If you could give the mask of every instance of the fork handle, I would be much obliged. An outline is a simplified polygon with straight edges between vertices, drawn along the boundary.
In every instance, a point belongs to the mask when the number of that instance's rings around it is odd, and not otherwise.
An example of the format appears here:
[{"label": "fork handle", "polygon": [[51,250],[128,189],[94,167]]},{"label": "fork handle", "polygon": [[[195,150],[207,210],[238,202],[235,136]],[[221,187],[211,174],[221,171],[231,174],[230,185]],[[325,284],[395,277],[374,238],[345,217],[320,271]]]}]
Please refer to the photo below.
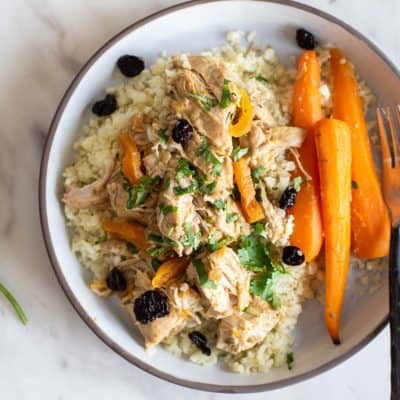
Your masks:
[{"label": "fork handle", "polygon": [[398,224],[392,228],[390,247],[389,280],[390,302],[390,322],[391,344],[391,400],[400,400],[400,224]]}]

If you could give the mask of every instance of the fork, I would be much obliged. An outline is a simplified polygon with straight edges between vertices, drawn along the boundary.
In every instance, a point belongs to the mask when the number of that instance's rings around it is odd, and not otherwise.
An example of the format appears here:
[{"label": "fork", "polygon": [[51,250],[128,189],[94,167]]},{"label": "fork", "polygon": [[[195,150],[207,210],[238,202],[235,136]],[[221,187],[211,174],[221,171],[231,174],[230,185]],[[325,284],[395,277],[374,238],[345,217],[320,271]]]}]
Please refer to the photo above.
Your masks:
[{"label": "fork", "polygon": [[[381,146],[383,178],[383,192],[386,203],[390,211],[391,219],[391,235],[389,259],[389,274],[390,312],[389,316],[391,340],[391,400],[400,400],[400,247],[400,147],[398,141],[398,137],[400,137],[400,105],[394,107],[395,120],[392,116],[392,109],[389,107],[377,109],[377,117]],[[387,125],[389,129],[385,129]]]}]

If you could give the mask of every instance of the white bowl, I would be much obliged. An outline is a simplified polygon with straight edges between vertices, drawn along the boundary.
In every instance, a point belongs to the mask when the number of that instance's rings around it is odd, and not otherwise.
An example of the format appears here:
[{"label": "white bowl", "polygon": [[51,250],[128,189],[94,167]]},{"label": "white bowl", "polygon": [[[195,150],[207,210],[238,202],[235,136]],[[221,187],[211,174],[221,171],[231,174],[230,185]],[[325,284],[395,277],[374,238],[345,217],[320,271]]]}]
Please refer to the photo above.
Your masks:
[{"label": "white bowl", "polygon": [[280,58],[293,63],[291,56],[299,53],[294,38],[295,29],[299,27],[310,28],[322,42],[332,43],[341,47],[353,62],[362,78],[366,80],[382,104],[397,102],[400,91],[399,74],[389,60],[368,40],[349,26],[331,16],[312,8],[289,1],[231,1],[190,2],[167,9],[135,23],[110,40],[90,58],[74,80],[64,96],[53,119],[42,160],[40,186],[40,208],[43,233],[50,258],[59,281],[70,301],[87,325],[109,346],[133,364],[156,376],[181,385],[204,390],[226,392],[255,392],[281,387],[306,379],[332,367],[349,357],[375,337],[388,321],[388,286],[385,280],[382,288],[372,295],[359,296],[353,272],[351,276],[342,319],[342,344],[334,347],[325,330],[322,307],[315,302],[306,303],[296,330],[295,367],[291,372],[286,368],[275,369],[268,373],[238,375],[223,370],[219,367],[202,367],[174,356],[160,348],[150,354],[143,350],[141,339],[126,313],[115,303],[99,298],[88,289],[84,271],[71,249],[60,197],[62,189],[61,173],[71,160],[71,146],[80,133],[87,108],[112,81],[116,61],[122,54],[133,53],[142,56],[148,66],[158,57],[161,50],[169,52],[200,51],[223,43],[226,32],[230,30],[257,31],[257,41],[262,44],[273,44]]}]

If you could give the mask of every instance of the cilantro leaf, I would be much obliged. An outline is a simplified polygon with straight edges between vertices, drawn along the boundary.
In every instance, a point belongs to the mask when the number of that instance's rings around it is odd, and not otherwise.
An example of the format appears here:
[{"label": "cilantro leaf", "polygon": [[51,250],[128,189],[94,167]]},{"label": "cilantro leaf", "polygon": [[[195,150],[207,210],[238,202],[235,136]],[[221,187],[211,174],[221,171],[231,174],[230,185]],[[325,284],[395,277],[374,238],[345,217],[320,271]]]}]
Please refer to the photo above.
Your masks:
[{"label": "cilantro leaf", "polygon": [[301,184],[303,183],[303,178],[300,176],[296,177],[295,177],[293,181],[293,186],[297,193],[298,192],[299,192],[301,188]]},{"label": "cilantro leaf", "polygon": [[199,101],[202,107],[203,111],[208,112],[214,107],[217,105],[218,105],[218,100],[212,98],[197,94],[191,93],[189,96]]},{"label": "cilantro leaf", "polygon": [[208,145],[206,137],[205,136],[202,138],[202,142],[196,154],[201,157],[208,163],[213,165],[211,173],[213,176],[217,175],[221,172],[222,166],[222,164],[210,149]]},{"label": "cilantro leaf", "polygon": [[106,232],[102,234],[95,243],[95,244],[99,244],[104,242],[107,241],[108,237],[108,235]]},{"label": "cilantro leaf", "polygon": [[229,213],[231,214],[227,214],[226,218],[226,222],[229,223],[231,223],[237,221],[240,217],[241,216],[237,213]]},{"label": "cilantro leaf", "polygon": [[215,207],[220,210],[224,210],[226,208],[226,204],[224,200],[219,199],[215,201],[214,204]]},{"label": "cilantro leaf", "polygon": [[130,253],[134,254],[137,254],[139,251],[136,246],[129,242],[127,242],[126,247],[127,245],[127,249]]},{"label": "cilantro leaf", "polygon": [[177,206],[167,205],[163,204],[165,203],[160,203],[158,206],[162,214],[165,215],[172,213],[174,213],[178,211],[178,207]]},{"label": "cilantro leaf", "polygon": [[264,83],[269,83],[268,79],[261,75],[258,75],[254,78],[258,81]]},{"label": "cilantro leaf", "polygon": [[231,93],[229,87],[230,80],[224,79],[223,86],[222,94],[220,102],[220,107],[222,108],[226,108],[229,104],[231,101]]},{"label": "cilantro leaf", "polygon": [[257,223],[253,225],[252,226],[254,234],[258,235],[262,235],[264,232],[264,225],[260,223]]},{"label": "cilantro leaf", "polygon": [[260,237],[255,235],[248,235],[242,239],[240,248],[238,254],[240,261],[248,270],[255,271],[264,271],[262,270],[267,269],[274,270],[274,265],[270,253],[269,248],[265,240],[260,240]]},{"label": "cilantro leaf", "polygon": [[200,233],[195,233],[193,229],[190,225],[189,223],[185,223],[184,226],[186,233],[186,235],[182,238],[181,242],[184,247],[192,247],[194,251],[195,250],[199,247],[200,243]]},{"label": "cilantro leaf", "polygon": [[231,241],[232,239],[231,237],[227,237],[222,239],[218,241],[216,238],[216,232],[214,232],[209,236],[208,241],[207,248],[211,253],[216,251],[223,247]]},{"label": "cilantro leaf", "polygon": [[126,206],[127,209],[131,209],[140,205],[144,203],[147,199],[154,187],[158,185],[161,180],[160,175],[153,178],[147,176],[143,176],[136,185],[130,185],[129,182],[124,182],[123,189],[129,194]]},{"label": "cilantro leaf", "polygon": [[167,130],[168,132],[167,128],[161,128],[159,132],[160,139],[160,143],[165,145],[166,144],[168,143],[169,135],[168,137]]},{"label": "cilantro leaf", "polygon": [[217,184],[217,181],[213,181],[207,184],[203,184],[200,188],[201,193],[205,195],[207,195],[211,194],[214,190]]},{"label": "cilantro leaf", "polygon": [[206,270],[203,262],[199,259],[194,259],[193,258],[192,263],[195,268],[197,272],[200,284],[203,288],[215,289],[216,287],[216,283],[208,278],[208,274]]},{"label": "cilantro leaf", "polygon": [[239,147],[235,147],[232,153],[233,158],[235,162],[239,161],[239,159],[246,155],[248,153],[249,149],[250,148],[244,147],[246,148],[242,148],[238,146]]},{"label": "cilantro leaf", "polygon": [[161,264],[161,263],[158,259],[154,258],[151,261],[151,265],[154,271],[157,271],[159,267]]},{"label": "cilantro leaf", "polygon": [[189,186],[188,186],[184,188],[180,186],[175,186],[174,189],[174,193],[177,195],[181,195],[193,193],[197,192],[199,189],[199,184],[197,180],[195,179],[193,179]]},{"label": "cilantro leaf", "polygon": [[177,168],[176,179],[179,180],[184,177],[191,176],[192,176],[196,173],[195,172],[191,167],[188,161],[189,160],[183,159],[185,158],[180,158],[178,162]]},{"label": "cilantro leaf", "polygon": [[146,253],[152,257],[157,257],[161,255],[164,251],[165,250],[164,247],[158,246],[157,247],[153,247],[146,250]]},{"label": "cilantro leaf", "polygon": [[277,271],[271,271],[267,270],[260,273],[250,282],[250,293],[251,293],[260,297],[266,301],[270,302],[273,308],[276,309],[280,307],[280,300],[278,296],[274,293],[274,287],[276,283],[283,274]]},{"label": "cilantro leaf", "polygon": [[252,170],[252,179],[254,183],[260,183],[260,177],[265,170],[266,168],[264,166],[260,166]]}]

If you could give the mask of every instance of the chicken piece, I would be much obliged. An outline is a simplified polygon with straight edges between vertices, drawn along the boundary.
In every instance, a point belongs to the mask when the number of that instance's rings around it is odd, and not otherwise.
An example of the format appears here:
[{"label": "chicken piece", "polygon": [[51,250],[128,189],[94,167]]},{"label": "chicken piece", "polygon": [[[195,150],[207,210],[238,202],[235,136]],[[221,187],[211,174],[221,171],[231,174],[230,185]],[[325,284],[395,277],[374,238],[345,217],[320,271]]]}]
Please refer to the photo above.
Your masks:
[{"label": "chicken piece", "polygon": [[144,155],[142,161],[146,171],[146,175],[154,178],[154,177],[158,176],[163,177],[167,168],[168,162],[171,157],[171,152],[164,150],[160,151],[158,145],[150,148],[144,151]]},{"label": "chicken piece", "polygon": [[264,340],[267,335],[276,325],[280,319],[280,311],[272,309],[268,303],[258,297],[254,297],[253,301],[246,311],[236,311],[231,315],[221,320],[218,329],[218,337],[216,347],[221,350],[234,354],[247,350],[253,347]]},{"label": "chicken piece", "polygon": [[[197,324],[201,322],[197,313],[202,310],[199,294],[185,283],[178,286],[175,285],[167,289],[165,293],[168,297],[169,311],[168,315],[158,318],[151,322],[146,324],[142,324],[137,321],[134,314],[132,304],[128,305],[128,309],[131,314],[144,338],[146,348],[150,348],[174,336],[184,329],[189,322]],[[136,297],[144,292],[136,294]]]},{"label": "chicken piece", "polygon": [[303,129],[294,127],[278,127],[268,128],[268,126],[261,122],[254,122],[249,134],[241,138],[240,141],[241,147],[249,147],[250,162],[252,167],[267,166],[273,163],[278,156],[283,156],[287,149],[295,147],[296,148],[300,147],[305,137],[305,132]]},{"label": "chicken piece", "polygon": [[98,205],[102,204],[108,200],[108,195],[105,187],[111,176],[113,172],[114,167],[114,163],[112,161],[108,161],[105,165],[103,174],[100,178],[93,182],[80,188],[74,187],[69,188],[67,192],[64,195],[62,200],[68,207],[80,209],[86,209]]},{"label": "chicken piece", "polygon": [[121,259],[125,259],[132,258],[134,254],[128,249],[127,242],[126,242],[122,240],[114,239],[110,239],[108,240],[107,240],[101,244],[101,251],[104,257],[105,256],[116,257],[120,257]]},{"label": "chicken piece", "polygon": [[[233,113],[236,106],[232,103],[225,108],[218,107],[219,100],[220,100],[226,72],[224,65],[216,60],[212,57],[200,56],[188,56],[188,65],[176,57],[175,62],[179,69],[176,74],[169,83],[176,96],[176,100],[173,104],[174,110],[178,117],[182,117],[190,121],[197,131],[205,135],[208,141],[218,155],[230,155],[232,150],[232,138],[228,131],[228,126],[230,122],[230,117]],[[191,97],[193,95],[200,96],[204,99],[208,99],[215,102],[216,106],[204,106],[198,98]],[[193,65],[190,62],[192,59]]]},{"label": "chicken piece", "polygon": [[147,225],[153,213],[156,202],[156,195],[152,193],[143,205],[130,209],[127,208],[127,204],[129,197],[129,193],[124,188],[124,178],[119,174],[109,182],[107,186],[107,190],[110,201],[111,207],[117,216],[124,219],[133,220],[145,225]]},{"label": "chicken piece", "polygon": [[[242,309],[247,306],[251,298],[249,294],[250,275],[241,265],[238,257],[234,251],[230,248],[225,246],[217,251],[201,258],[202,267],[205,271],[200,271],[192,262],[187,269],[188,280],[194,282],[202,294],[206,309],[205,316],[213,318],[222,318],[231,315],[235,309]],[[203,280],[208,278],[209,285],[205,286]]]},{"label": "chicken piece", "polygon": [[[177,159],[172,159],[168,165],[167,171],[165,176],[164,183],[169,182],[168,187],[163,187],[159,196],[157,211],[156,211],[158,228],[162,235],[176,242],[177,246],[174,251],[180,256],[183,254],[189,254],[195,249],[188,243],[186,244],[184,238],[188,236],[188,226],[196,238],[200,235],[200,217],[196,212],[194,207],[192,194],[187,194],[177,195],[173,189],[178,186],[183,187],[189,186],[192,183],[190,177],[183,177],[177,181],[176,176]],[[163,211],[169,207],[171,211],[166,213]]]}]

